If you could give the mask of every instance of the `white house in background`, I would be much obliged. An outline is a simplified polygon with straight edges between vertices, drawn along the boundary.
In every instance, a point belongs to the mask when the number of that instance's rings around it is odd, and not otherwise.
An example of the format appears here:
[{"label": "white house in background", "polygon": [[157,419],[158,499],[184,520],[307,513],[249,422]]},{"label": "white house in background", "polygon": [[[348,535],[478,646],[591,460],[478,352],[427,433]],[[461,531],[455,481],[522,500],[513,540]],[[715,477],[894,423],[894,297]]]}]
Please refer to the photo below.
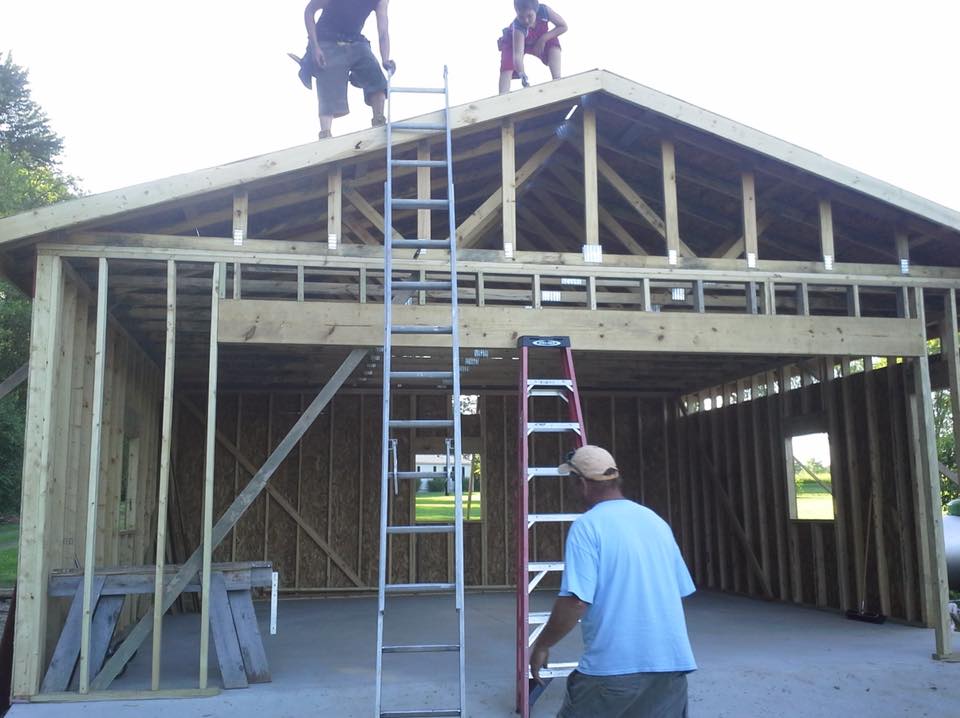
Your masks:
[{"label": "white house in background", "polygon": [[[416,472],[442,472],[446,471],[446,455],[442,454],[418,454],[416,457]],[[469,477],[472,460],[472,455],[467,455],[462,455],[460,465],[460,475],[463,480]],[[418,488],[418,492],[424,492],[429,490],[429,479],[421,479]],[[455,489],[448,479],[447,488],[447,492],[451,492]]]}]

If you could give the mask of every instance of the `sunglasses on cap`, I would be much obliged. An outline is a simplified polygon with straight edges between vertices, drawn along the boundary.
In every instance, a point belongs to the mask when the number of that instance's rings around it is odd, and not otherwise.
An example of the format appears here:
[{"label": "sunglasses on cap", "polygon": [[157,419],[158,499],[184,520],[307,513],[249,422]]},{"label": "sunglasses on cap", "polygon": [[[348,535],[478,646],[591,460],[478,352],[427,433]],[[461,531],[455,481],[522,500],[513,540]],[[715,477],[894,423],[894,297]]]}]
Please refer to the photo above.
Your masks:
[{"label": "sunglasses on cap", "polygon": [[573,458],[576,453],[577,449],[574,449],[567,452],[563,457],[563,463],[564,463],[574,468],[576,470],[570,473],[574,476],[578,476],[584,479],[585,475],[573,462]]}]

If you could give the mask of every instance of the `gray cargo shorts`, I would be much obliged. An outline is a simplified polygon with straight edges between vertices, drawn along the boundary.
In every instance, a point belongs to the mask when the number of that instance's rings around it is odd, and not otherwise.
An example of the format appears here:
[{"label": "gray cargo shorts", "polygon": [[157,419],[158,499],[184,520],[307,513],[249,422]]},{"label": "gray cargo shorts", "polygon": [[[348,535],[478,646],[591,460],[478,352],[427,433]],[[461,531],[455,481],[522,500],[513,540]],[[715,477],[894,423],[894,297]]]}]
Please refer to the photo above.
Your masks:
[{"label": "gray cargo shorts", "polygon": [[565,700],[556,718],[687,718],[688,694],[686,672],[653,673],[639,673],[610,676],[593,676],[574,671],[567,679]]},{"label": "gray cargo shorts", "polygon": [[[386,91],[387,81],[371,49],[369,41],[363,40],[353,42],[334,42],[320,41],[319,45],[326,58],[326,68],[315,70],[320,114],[341,117],[348,114],[347,89],[347,82],[364,91],[365,103],[371,104],[370,97],[377,92]],[[313,57],[308,48],[307,57]]]}]

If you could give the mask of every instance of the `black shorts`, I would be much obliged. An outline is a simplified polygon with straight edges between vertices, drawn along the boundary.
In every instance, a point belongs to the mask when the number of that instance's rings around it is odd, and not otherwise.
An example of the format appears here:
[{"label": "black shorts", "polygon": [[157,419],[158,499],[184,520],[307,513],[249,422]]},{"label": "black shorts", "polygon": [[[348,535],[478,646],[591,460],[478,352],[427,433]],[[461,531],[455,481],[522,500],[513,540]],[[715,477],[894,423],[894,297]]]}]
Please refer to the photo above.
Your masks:
[{"label": "black shorts", "polygon": [[[341,117],[349,113],[347,94],[347,82],[363,90],[365,102],[371,104],[370,95],[387,90],[387,81],[378,61],[372,52],[369,41],[365,39],[351,42],[320,41],[319,45],[326,59],[326,67],[322,69],[313,68],[317,83],[317,90],[319,105],[319,114]],[[312,54],[308,51],[307,58],[312,59]]]}]

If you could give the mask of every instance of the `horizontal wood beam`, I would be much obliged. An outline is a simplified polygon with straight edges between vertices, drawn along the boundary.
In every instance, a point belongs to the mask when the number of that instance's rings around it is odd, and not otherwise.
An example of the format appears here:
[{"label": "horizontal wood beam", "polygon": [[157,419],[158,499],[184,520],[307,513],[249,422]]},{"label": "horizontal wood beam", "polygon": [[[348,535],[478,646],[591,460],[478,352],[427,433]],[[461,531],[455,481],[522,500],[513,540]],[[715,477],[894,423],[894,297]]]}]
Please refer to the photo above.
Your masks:
[{"label": "horizontal wood beam", "polygon": [[[680,313],[669,314],[610,310],[531,310],[519,307],[460,307],[461,343],[463,347],[513,349],[519,336],[530,333],[568,335],[578,349],[636,352],[731,353],[766,355],[915,356],[924,351],[924,331],[916,320],[836,317],[818,317]],[[383,339],[383,306],[336,302],[298,304],[266,300],[221,301],[220,318],[220,342],[230,344],[267,344],[379,346]],[[449,308],[442,305],[394,306],[395,322],[402,324],[442,325],[449,322]],[[421,336],[399,335],[394,339],[397,346],[422,346],[426,342]],[[429,343],[437,347],[449,346],[449,337],[438,336]]]},{"label": "horizontal wood beam", "polygon": [[[581,253],[537,252],[516,252],[515,262],[504,262],[500,251],[465,249],[458,252],[458,264],[461,271],[488,270],[514,274],[549,269],[560,272],[620,273],[626,268],[655,273],[663,272],[665,277],[684,279],[684,272],[715,271],[724,276],[708,278],[712,281],[759,281],[769,272],[777,280],[807,279],[814,282],[819,278],[832,284],[854,277],[863,287],[872,284],[914,286],[932,284],[939,288],[960,287],[960,270],[948,267],[912,266],[910,276],[902,276],[899,266],[861,263],[837,263],[832,272],[824,272],[821,263],[812,261],[759,261],[756,272],[745,273],[742,261],[733,259],[687,258],[677,267],[670,267],[664,257],[605,256],[603,265],[584,265]],[[39,245],[38,254],[49,256],[96,258],[103,255],[109,258],[154,261],[172,259],[204,263],[225,261],[257,265],[313,265],[329,268],[367,265],[383,267],[383,247],[342,246],[339,250],[329,251],[325,242],[296,242],[253,239],[246,241],[241,249],[233,247],[231,239],[111,232],[85,232],[70,235],[71,244],[54,243]],[[419,259],[415,268],[431,269],[426,263],[432,260]],[[436,259],[436,268],[450,266],[446,260]]]}]

